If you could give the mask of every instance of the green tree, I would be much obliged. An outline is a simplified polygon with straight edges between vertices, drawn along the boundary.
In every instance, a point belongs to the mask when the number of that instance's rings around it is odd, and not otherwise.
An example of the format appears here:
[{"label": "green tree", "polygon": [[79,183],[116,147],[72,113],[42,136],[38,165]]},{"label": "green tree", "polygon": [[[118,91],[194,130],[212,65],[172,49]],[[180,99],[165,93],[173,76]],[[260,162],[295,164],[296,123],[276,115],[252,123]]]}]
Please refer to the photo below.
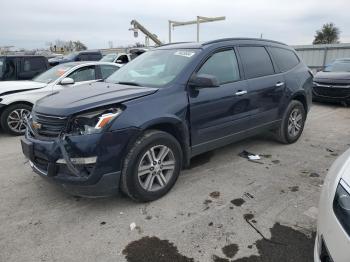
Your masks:
[{"label": "green tree", "polygon": [[330,44],[339,43],[340,29],[337,27],[332,23],[327,23],[325,24],[324,24],[321,30],[317,30],[316,33],[313,43],[314,44]]},{"label": "green tree", "polygon": [[77,41],[73,41],[74,49],[76,51],[78,51],[87,50],[87,49],[86,45],[79,41],[79,40]]}]

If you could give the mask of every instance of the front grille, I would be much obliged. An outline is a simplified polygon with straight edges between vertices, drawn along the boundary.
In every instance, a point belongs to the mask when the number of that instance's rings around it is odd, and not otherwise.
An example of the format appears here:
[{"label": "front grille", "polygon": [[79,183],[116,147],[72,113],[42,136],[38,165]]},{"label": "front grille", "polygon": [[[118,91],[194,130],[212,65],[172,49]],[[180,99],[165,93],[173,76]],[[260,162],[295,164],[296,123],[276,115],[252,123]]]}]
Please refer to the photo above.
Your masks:
[{"label": "front grille", "polygon": [[341,87],[350,87],[350,83],[338,83],[324,82],[316,81],[314,82],[320,85],[326,86]]},{"label": "front grille", "polygon": [[33,116],[33,122],[32,126],[39,135],[51,137],[57,137],[66,126],[67,122],[67,118],[65,117],[52,116],[48,115],[40,114],[33,113],[32,118]]},{"label": "front grille", "polygon": [[332,87],[316,86],[313,87],[313,89],[316,94],[317,95],[335,98],[345,98],[350,96],[350,88],[338,87],[337,87],[333,85]]}]

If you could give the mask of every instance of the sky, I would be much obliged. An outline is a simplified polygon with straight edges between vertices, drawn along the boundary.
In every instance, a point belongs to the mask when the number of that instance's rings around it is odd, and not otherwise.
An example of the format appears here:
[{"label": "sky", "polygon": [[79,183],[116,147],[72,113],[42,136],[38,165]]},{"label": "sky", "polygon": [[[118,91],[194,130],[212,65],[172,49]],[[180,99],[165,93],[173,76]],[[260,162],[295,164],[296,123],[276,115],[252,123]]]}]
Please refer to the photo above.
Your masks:
[{"label": "sky", "polygon": [[[349,17],[350,0],[214,0],[158,0],[130,0],[126,1],[116,0],[60,0],[56,1],[48,0],[0,0],[0,47],[9,45],[25,49],[46,48],[48,42],[53,42],[58,39],[63,40],[80,40],[91,49],[107,48],[111,40],[114,47],[133,44],[137,42],[144,42],[144,36],[140,33],[138,38],[134,38],[133,33],[129,29],[131,20],[136,19],[150,31],[158,36],[161,41],[168,42],[168,20],[184,21],[193,20],[199,15],[209,17],[226,16],[226,20],[200,25],[200,41],[229,37],[261,37],[281,41],[291,45],[304,44],[311,44],[317,29],[321,28],[324,23],[333,22],[341,31],[340,42],[350,42],[350,21]],[[172,33],[172,41],[196,41],[196,25],[189,26],[175,27]]]}]

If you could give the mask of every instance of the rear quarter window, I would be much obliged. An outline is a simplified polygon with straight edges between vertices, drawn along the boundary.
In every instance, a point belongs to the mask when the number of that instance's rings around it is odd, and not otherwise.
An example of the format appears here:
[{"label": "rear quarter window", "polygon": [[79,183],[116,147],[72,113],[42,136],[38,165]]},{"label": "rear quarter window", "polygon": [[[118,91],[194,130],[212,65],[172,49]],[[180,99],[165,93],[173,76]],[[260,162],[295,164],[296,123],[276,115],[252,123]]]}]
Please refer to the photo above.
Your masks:
[{"label": "rear quarter window", "polygon": [[287,49],[275,47],[270,47],[270,50],[274,60],[279,68],[281,72],[285,72],[293,68],[297,65],[298,65],[300,61],[299,60],[295,53],[292,51]]},{"label": "rear quarter window", "polygon": [[246,78],[248,79],[271,75],[275,73],[271,59],[265,47],[259,46],[239,46],[239,52],[242,62]]},{"label": "rear quarter window", "polygon": [[27,58],[24,58],[23,70],[26,72],[35,71],[41,71],[46,69],[46,63],[44,59],[40,57],[31,57]]}]

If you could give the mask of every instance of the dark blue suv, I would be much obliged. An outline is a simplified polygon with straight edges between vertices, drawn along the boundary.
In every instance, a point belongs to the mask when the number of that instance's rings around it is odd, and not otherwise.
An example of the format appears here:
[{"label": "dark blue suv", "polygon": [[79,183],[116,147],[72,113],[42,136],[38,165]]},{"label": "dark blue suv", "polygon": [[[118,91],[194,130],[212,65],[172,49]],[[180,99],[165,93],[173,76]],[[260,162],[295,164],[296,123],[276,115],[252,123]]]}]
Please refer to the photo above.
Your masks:
[{"label": "dark blue suv", "polygon": [[121,191],[133,199],[140,201],[149,201],[157,199],[167,193],[174,185],[182,168],[188,167],[193,156],[268,130],[273,131],[279,141],[286,144],[296,142],[301,135],[312,98],[312,75],[293,49],[282,43],[259,39],[223,39],[202,43],[181,43],[162,46],[145,53],[123,67],[104,81],[66,89],[43,98],[34,106],[25,137],[21,141],[23,151],[34,171],[43,177],[59,184],[74,195],[91,196],[100,196],[111,195]]}]

